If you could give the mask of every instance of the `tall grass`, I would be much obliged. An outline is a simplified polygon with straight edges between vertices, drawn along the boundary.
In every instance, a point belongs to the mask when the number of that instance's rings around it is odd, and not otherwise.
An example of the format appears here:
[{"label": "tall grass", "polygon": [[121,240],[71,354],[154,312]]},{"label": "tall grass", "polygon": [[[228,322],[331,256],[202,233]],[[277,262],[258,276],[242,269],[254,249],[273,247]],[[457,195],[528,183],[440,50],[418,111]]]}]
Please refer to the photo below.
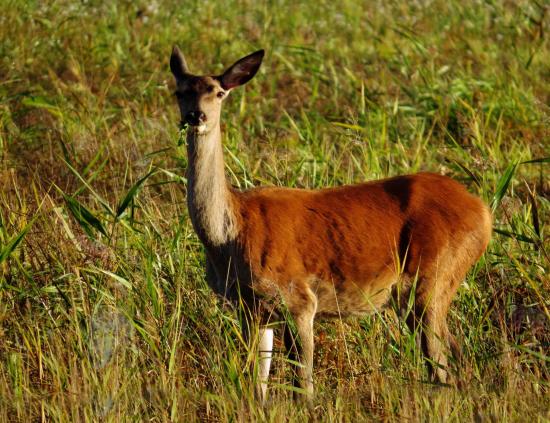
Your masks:
[{"label": "tall grass", "polygon": [[[90,2],[1,0],[0,34],[0,420],[7,421],[305,421],[413,420],[542,421],[549,420],[549,270],[548,219],[550,214],[548,158],[550,154],[548,6],[538,1],[344,1],[273,2],[241,1]],[[413,339],[390,309],[373,318],[319,323],[316,327],[315,381],[318,393],[312,413],[293,401],[284,347],[278,343],[267,407],[254,402],[254,355],[241,340],[236,314],[216,301],[204,281],[204,254],[188,220],[185,202],[185,153],[181,143],[168,59],[172,44],[179,43],[195,72],[218,72],[241,56],[263,46],[268,54],[259,75],[243,89],[233,91],[224,109],[223,124],[227,171],[233,185],[244,188],[263,184],[318,188],[425,170],[444,173],[461,181],[491,204],[495,215],[493,243],[460,289],[449,319],[464,356],[458,368],[459,387],[431,386]]]}]

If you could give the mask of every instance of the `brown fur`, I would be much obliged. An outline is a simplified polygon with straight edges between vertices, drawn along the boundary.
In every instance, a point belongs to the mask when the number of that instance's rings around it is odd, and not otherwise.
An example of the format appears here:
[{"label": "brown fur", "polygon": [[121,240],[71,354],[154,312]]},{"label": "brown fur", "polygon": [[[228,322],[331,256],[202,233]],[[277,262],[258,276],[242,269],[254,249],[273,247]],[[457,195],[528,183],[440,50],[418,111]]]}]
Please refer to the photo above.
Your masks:
[{"label": "brown fur", "polygon": [[[233,191],[233,199],[239,220],[238,242],[244,253],[243,260],[249,265],[252,276],[252,286],[257,292],[264,295],[262,281],[272,281],[290,309],[302,307],[289,293],[289,285],[303,283],[315,292],[318,300],[317,312],[329,314],[362,314],[384,304],[389,297],[390,289],[398,280],[400,267],[405,276],[431,280],[429,289],[423,281],[422,291],[432,292],[441,302],[449,302],[455,290],[437,284],[438,280],[445,279],[459,269],[468,268],[481,256],[489,241],[491,220],[486,206],[477,198],[468,193],[463,186],[448,178],[436,174],[423,173],[415,175],[398,177],[370,183],[316,191],[278,188],[265,188],[242,192]],[[353,296],[350,302],[345,296]]]},{"label": "brown fur", "polygon": [[453,179],[430,173],[403,176],[355,185],[319,190],[304,190],[284,188],[259,188],[241,192],[228,186],[224,175],[219,119],[221,104],[205,86],[214,84],[216,89],[230,89],[250,79],[256,71],[263,54],[259,52],[242,59],[221,76],[200,78],[188,75],[185,61],[175,49],[171,64],[179,88],[194,89],[187,101],[180,101],[182,117],[196,110],[205,112],[206,131],[190,129],[188,133],[189,175],[188,204],[194,227],[206,248],[208,281],[216,293],[236,302],[242,300],[251,311],[270,309],[272,304],[284,303],[295,320],[297,336],[285,333],[286,345],[303,365],[298,369],[299,381],[308,394],[312,394],[313,320],[317,315],[336,316],[367,314],[385,306],[393,296],[398,304],[406,304],[412,283],[416,280],[415,307],[407,321],[412,331],[421,328],[421,347],[431,361],[432,376],[442,382],[447,382],[447,351],[453,341],[445,322],[448,309],[459,285],[471,267],[485,251],[491,236],[491,214],[485,204]]}]

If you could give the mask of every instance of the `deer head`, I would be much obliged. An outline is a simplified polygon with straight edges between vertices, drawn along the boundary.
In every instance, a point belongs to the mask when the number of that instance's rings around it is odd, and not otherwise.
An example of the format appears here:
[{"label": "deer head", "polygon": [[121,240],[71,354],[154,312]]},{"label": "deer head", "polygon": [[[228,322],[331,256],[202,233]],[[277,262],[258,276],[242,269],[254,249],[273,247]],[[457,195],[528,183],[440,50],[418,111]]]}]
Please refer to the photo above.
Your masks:
[{"label": "deer head", "polygon": [[261,64],[264,54],[264,50],[257,51],[239,60],[227,69],[223,74],[214,76],[198,76],[190,73],[184,57],[179,48],[174,46],[170,61],[170,68],[176,80],[176,89],[175,94],[177,98],[181,114],[181,125],[189,125],[192,130],[199,134],[207,134],[219,124],[222,102],[233,88],[245,84],[256,74]]}]

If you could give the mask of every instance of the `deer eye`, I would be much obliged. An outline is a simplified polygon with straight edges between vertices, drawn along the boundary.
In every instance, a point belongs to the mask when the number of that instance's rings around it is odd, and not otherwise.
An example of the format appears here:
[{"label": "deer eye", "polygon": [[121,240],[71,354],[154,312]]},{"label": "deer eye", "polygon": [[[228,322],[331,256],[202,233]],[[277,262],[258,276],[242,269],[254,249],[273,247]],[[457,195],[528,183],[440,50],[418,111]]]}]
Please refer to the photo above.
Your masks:
[{"label": "deer eye", "polygon": [[224,91],[220,91],[217,93],[217,97],[221,99],[222,98],[225,96],[225,92]]}]

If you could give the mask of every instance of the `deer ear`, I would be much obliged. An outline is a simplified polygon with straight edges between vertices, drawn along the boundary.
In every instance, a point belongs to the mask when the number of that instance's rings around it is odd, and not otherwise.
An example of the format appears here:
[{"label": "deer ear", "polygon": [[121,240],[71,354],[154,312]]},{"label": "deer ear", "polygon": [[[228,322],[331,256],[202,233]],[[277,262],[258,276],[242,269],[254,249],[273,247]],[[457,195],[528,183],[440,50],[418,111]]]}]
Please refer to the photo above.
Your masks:
[{"label": "deer ear", "polygon": [[262,62],[264,55],[264,50],[259,50],[239,60],[224,72],[224,74],[219,77],[222,87],[227,90],[244,84],[250,80],[257,72]]},{"label": "deer ear", "polygon": [[178,47],[174,45],[170,60],[170,67],[173,74],[177,81],[185,78],[189,73],[188,67],[183,54]]}]

